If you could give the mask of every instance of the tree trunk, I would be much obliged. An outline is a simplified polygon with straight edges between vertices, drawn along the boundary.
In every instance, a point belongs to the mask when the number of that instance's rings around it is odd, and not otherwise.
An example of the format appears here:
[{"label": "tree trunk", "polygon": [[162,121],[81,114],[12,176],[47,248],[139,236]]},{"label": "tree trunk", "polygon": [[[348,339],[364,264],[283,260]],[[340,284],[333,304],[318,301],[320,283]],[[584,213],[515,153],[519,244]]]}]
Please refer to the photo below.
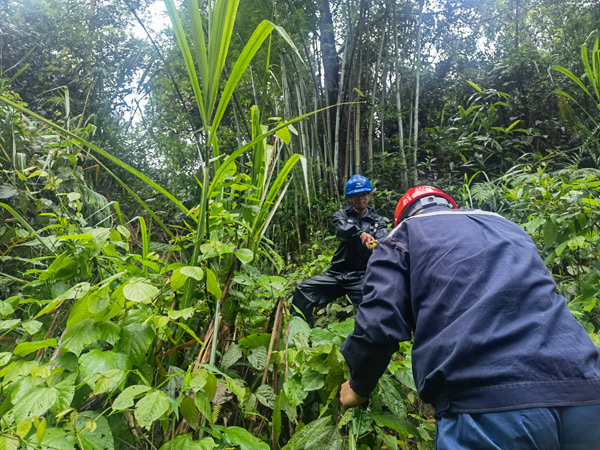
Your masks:
[{"label": "tree trunk", "polygon": [[415,96],[414,110],[413,140],[412,182],[415,187],[418,182],[417,157],[418,153],[418,134],[419,126],[418,128],[419,105],[420,83],[420,65],[422,18],[424,4],[424,0],[419,0],[419,15],[417,33],[416,51],[415,57],[416,69]]},{"label": "tree trunk", "polygon": [[396,9],[394,6],[394,12],[393,16],[394,22],[395,46],[396,58],[395,57],[396,77],[396,105],[398,121],[398,135],[401,170],[401,177],[402,189],[405,190],[408,188],[408,179],[407,160],[404,145],[404,133],[402,115],[401,85],[400,80],[401,67],[400,54],[398,40],[398,27],[396,13]]},{"label": "tree trunk", "polygon": [[[375,111],[375,107],[377,95],[377,82],[381,64],[384,45],[386,38],[386,20],[384,20],[380,44],[375,68],[373,76],[372,97],[370,112],[368,134],[368,168],[369,172],[373,172],[373,131]],[[382,85],[385,86],[385,79],[383,76],[382,81]],[[387,2],[384,16],[387,17]]]},{"label": "tree trunk", "polygon": [[[340,98],[343,94],[341,87],[343,83],[344,69],[344,62],[342,62],[341,77],[340,83],[340,65],[335,44],[334,28],[330,9],[329,0],[322,0],[320,27],[320,42],[324,73],[325,90],[327,105],[328,107],[340,102]],[[341,110],[345,109],[339,106],[336,108],[332,108],[327,111],[330,133],[334,140],[334,169],[336,176],[336,186],[339,186],[340,169],[345,163],[345,154],[346,142],[344,129],[346,125],[343,120],[345,116]]]}]

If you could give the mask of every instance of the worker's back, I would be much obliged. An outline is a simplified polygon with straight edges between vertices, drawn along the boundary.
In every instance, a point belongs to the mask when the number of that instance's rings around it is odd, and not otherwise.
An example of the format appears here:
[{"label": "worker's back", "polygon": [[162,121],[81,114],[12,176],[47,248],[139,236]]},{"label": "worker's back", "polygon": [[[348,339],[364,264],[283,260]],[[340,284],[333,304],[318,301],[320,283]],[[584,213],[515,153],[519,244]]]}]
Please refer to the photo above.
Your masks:
[{"label": "worker's back", "polygon": [[[407,268],[401,291],[409,293],[411,311],[404,311],[404,322],[415,332],[413,348],[413,370],[417,386],[423,399],[434,404],[437,411],[468,412],[499,410],[520,405],[556,405],[589,400],[591,392],[594,398],[600,395],[600,350],[594,345],[584,329],[572,316],[563,297],[555,293],[555,283],[540,257],[534,243],[519,226],[497,215],[481,211],[461,210],[433,207],[405,221],[386,238],[372,256],[365,283],[365,297],[359,314],[373,314],[374,310],[369,311],[371,272],[378,271],[377,280],[398,278],[398,272],[390,262],[395,258],[404,258],[402,265]],[[406,330],[396,330],[400,337],[406,337]]]}]

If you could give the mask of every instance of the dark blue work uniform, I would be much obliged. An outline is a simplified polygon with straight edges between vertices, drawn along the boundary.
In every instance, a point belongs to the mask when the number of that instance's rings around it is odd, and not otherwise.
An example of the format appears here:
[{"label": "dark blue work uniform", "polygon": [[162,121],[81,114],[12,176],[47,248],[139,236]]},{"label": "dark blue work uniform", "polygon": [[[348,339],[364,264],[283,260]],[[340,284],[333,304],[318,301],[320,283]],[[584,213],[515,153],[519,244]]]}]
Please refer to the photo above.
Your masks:
[{"label": "dark blue work uniform", "polygon": [[377,214],[373,208],[369,206],[361,218],[351,205],[344,209],[337,211],[333,218],[337,237],[340,243],[332,259],[330,267],[324,274],[313,277],[299,284],[294,291],[292,313],[296,314],[301,313],[307,322],[311,322],[313,308],[323,306],[344,295],[348,295],[355,306],[362,301],[363,281],[367,264],[372,252],[363,245],[359,236],[364,232],[371,234],[377,240],[382,239],[388,232],[386,223],[382,217]]},{"label": "dark blue work uniform", "polygon": [[[563,297],[557,294],[554,280],[539,255],[533,242],[520,226],[496,214],[471,210],[453,210],[443,207],[432,207],[400,224],[374,249],[365,278],[363,301],[358,308],[354,332],[348,337],[341,350],[349,366],[351,387],[359,395],[368,396],[385,370],[400,341],[413,340],[412,358],[414,379],[421,398],[435,407],[437,418],[455,418],[464,414],[483,418],[490,413],[543,407],[548,408],[600,404],[600,353],[581,324],[574,319]],[[511,448],[480,445],[455,448]],[[600,430],[600,416],[593,425]]]}]

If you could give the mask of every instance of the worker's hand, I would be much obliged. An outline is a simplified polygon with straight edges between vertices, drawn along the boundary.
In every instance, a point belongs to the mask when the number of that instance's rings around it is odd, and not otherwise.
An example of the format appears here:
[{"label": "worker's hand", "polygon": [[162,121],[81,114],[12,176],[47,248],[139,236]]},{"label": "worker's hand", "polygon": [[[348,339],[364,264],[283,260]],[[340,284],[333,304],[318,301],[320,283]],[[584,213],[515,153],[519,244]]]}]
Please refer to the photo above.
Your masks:
[{"label": "worker's hand", "polygon": [[360,405],[365,403],[368,399],[359,395],[354,392],[350,386],[349,381],[347,381],[341,386],[340,397],[340,401],[343,406],[348,407],[352,407]]},{"label": "worker's hand", "polygon": [[360,234],[361,243],[370,250],[372,251],[374,247],[378,242],[373,236],[368,233],[364,232]]}]

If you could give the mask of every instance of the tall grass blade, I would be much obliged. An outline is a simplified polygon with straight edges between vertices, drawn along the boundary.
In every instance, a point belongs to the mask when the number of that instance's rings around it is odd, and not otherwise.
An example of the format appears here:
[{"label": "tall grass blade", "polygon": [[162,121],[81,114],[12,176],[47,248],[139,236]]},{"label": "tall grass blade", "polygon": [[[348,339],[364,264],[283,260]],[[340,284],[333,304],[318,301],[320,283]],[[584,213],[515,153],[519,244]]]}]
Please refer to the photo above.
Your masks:
[{"label": "tall grass blade", "polygon": [[8,211],[27,231],[35,238],[52,254],[56,255],[59,254],[45,242],[39,235],[27,222],[21,215],[10,206],[4,203],[0,203],[0,207],[1,207]]}]

